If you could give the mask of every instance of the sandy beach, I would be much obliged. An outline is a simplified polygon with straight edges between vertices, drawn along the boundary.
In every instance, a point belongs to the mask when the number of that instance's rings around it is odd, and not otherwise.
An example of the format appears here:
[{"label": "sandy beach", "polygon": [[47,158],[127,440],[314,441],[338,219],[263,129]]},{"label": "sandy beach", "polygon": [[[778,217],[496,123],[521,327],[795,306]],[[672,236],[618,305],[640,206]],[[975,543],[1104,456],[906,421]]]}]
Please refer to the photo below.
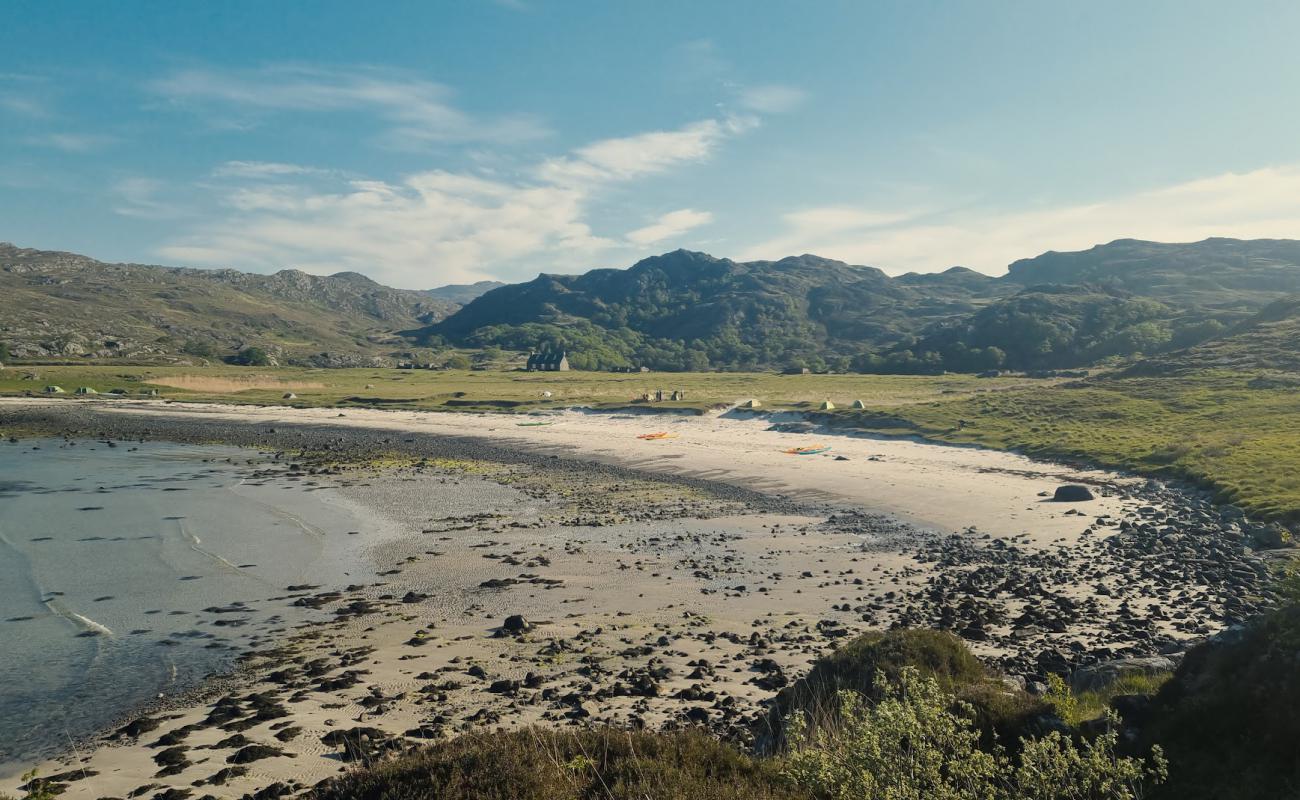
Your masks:
[{"label": "sandy beach", "polygon": [[[234,682],[158,710],[118,734],[40,768],[43,775],[59,775],[68,798],[239,796],[278,785],[270,797],[336,774],[350,763],[461,731],[539,722],[663,727],[703,724],[729,740],[749,741],[760,729],[764,702],[834,644],[860,632],[899,624],[953,629],[1017,683],[1035,684],[1051,666],[1087,664],[1128,655],[1176,655],[1189,643],[1248,613],[1265,569],[1203,497],[1136,478],[1036,461],[1016,454],[801,429],[792,416],[648,416],[567,411],[535,416],[140,403],[2,400],[0,418],[66,414],[66,426],[109,435],[187,439],[251,437],[289,452],[360,446],[418,456],[441,442],[487,453],[483,465],[429,461],[324,471],[312,479],[312,492],[398,532],[367,553],[374,571],[349,586],[288,587],[278,602],[311,605],[335,616],[250,655]],[[1096,498],[1082,503],[1051,502],[1052,490],[1066,483],[1088,485]],[[292,465],[260,491],[304,492]],[[493,501],[450,508],[446,497],[493,497]],[[1197,566],[1189,555],[1214,553],[1220,566]],[[790,447],[830,446],[817,455],[788,455]],[[651,431],[671,434],[655,441],[636,438]]]}]

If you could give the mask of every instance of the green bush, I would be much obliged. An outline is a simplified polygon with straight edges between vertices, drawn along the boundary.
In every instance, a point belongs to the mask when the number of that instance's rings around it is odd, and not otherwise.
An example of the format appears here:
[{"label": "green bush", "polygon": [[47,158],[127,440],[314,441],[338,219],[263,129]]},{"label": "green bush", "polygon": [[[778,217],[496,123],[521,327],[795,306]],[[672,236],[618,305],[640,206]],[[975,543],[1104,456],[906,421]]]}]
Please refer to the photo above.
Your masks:
[{"label": "green bush", "polygon": [[269,354],[261,348],[257,347],[248,347],[241,351],[231,358],[231,363],[246,366],[267,366],[271,364],[271,360]]},{"label": "green bush", "polygon": [[[40,778],[37,770],[33,769],[21,775],[25,783],[20,787],[25,793],[23,800],[54,800],[64,790],[60,785],[52,784],[49,780]],[[0,800],[17,800],[7,795],[0,794]]]},{"label": "green bush", "polygon": [[1044,699],[1060,719],[1074,727],[1106,716],[1115,698],[1122,696],[1154,697],[1171,677],[1173,673],[1162,671],[1149,674],[1127,674],[1099,689],[1075,693],[1059,675],[1048,675],[1049,690]]},{"label": "green bush", "polygon": [[529,728],[508,733],[472,734],[425,748],[384,765],[344,776],[316,788],[307,796],[313,800],[594,800],[634,800],[690,798],[717,800],[806,800],[807,795],[790,787],[774,762],[752,758],[698,731],[659,733],[620,731],[608,728],[567,731]]},{"label": "green bush", "polygon": [[218,352],[214,344],[210,341],[198,339],[190,339],[185,342],[180,352],[190,355],[207,358],[213,358],[217,356]]},{"label": "green bush", "polygon": [[779,749],[786,720],[797,712],[814,726],[823,715],[832,719],[838,713],[840,692],[847,691],[861,695],[870,701],[882,699],[885,688],[898,680],[904,668],[915,668],[922,677],[935,679],[940,688],[970,705],[986,742],[996,735],[1013,741],[1035,728],[1035,721],[1051,711],[1044,703],[1021,690],[1012,689],[993,676],[959,637],[947,632],[923,629],[901,629],[884,632],[870,632],[848,642],[832,653],[819,659],[808,675],[780,692],[757,734],[761,746],[765,750]]},{"label": "green bush", "polygon": [[787,730],[789,748],[783,771],[793,782],[823,800],[1134,800],[1143,796],[1145,785],[1164,779],[1164,764],[1157,749],[1150,767],[1140,759],[1116,755],[1117,732],[1112,731],[1080,745],[1056,732],[1022,742],[1019,756],[1014,760],[1001,746],[981,747],[981,735],[974,722],[974,708],[943,690],[937,680],[907,666],[894,681],[881,673],[874,683],[883,696],[873,703],[857,692],[842,691],[837,695],[840,706],[835,723],[811,726],[804,715],[792,715]]},{"label": "green bush", "polygon": [[1171,763],[1171,780],[1160,796],[1185,800],[1246,800],[1250,798],[1300,798],[1300,605],[1295,601],[1253,620],[1248,626],[1190,650],[1171,679],[1157,695],[1146,740],[1163,745]]}]

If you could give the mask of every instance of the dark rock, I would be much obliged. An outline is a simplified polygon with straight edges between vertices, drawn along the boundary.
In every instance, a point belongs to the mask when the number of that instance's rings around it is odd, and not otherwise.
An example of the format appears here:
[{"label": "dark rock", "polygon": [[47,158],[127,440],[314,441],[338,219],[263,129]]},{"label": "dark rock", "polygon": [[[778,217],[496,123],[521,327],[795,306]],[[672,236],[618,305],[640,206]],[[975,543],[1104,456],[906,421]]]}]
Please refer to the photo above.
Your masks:
[{"label": "dark rock", "polygon": [[502,629],[507,632],[516,634],[523,633],[530,631],[533,626],[521,615],[516,615],[507,616],[503,623]]},{"label": "dark rock", "polygon": [[1056,489],[1052,499],[1056,502],[1081,502],[1094,500],[1095,496],[1091,490],[1087,487],[1082,485],[1063,485]]}]

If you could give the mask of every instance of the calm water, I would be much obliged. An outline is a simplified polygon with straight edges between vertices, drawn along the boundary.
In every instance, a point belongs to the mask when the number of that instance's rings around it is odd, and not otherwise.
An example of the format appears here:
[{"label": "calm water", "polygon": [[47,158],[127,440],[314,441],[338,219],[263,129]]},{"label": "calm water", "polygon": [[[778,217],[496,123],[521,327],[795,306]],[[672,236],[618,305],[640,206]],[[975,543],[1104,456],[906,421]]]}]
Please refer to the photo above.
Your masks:
[{"label": "calm water", "polygon": [[255,637],[291,627],[306,618],[283,597],[287,585],[309,583],[334,587],[375,574],[365,555],[369,546],[394,534],[333,491],[281,479],[265,484],[248,478],[257,453],[233,448],[151,444],[109,446],[91,441],[32,440],[0,446],[0,774],[16,772],[23,762],[57,751],[155,697],[183,691],[208,674],[228,667],[239,649]]}]

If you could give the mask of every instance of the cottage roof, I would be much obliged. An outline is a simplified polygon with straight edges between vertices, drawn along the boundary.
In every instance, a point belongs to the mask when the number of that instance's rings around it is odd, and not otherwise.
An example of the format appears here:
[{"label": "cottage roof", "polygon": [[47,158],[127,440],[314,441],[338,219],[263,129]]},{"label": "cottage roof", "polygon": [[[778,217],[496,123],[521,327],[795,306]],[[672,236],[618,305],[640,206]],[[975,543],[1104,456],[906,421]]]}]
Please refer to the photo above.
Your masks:
[{"label": "cottage roof", "polygon": [[529,366],[555,366],[560,364],[566,357],[566,351],[548,351],[544,352],[530,354],[527,362]]}]

